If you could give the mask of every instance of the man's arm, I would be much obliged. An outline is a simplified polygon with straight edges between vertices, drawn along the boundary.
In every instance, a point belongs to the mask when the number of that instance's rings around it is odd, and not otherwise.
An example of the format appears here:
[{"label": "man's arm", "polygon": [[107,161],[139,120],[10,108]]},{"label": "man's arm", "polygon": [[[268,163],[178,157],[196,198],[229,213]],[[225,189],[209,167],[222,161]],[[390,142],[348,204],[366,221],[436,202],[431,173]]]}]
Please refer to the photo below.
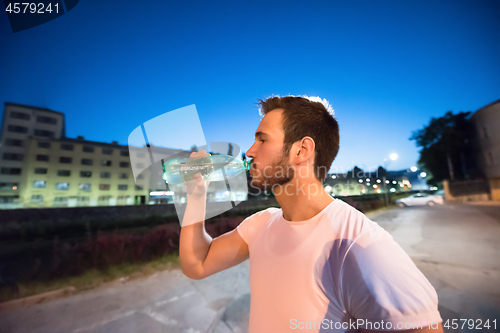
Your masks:
[{"label": "man's arm", "polygon": [[[179,250],[182,270],[185,275],[190,278],[199,280],[218,272],[236,265],[249,258],[248,246],[235,229],[216,238],[212,239],[205,229],[205,225],[206,195],[208,186],[208,182],[204,182],[199,173],[195,179],[187,184],[188,201],[181,228]],[[199,152],[191,154],[191,158],[205,157],[210,155],[201,150]]]},{"label": "man's arm", "polygon": [[204,222],[200,222],[182,228],[180,240],[180,254],[182,270],[185,275],[193,279],[199,280],[223,270],[234,266],[244,261],[249,258],[249,253],[247,245],[235,229],[220,236],[212,240],[212,238],[205,232]]}]

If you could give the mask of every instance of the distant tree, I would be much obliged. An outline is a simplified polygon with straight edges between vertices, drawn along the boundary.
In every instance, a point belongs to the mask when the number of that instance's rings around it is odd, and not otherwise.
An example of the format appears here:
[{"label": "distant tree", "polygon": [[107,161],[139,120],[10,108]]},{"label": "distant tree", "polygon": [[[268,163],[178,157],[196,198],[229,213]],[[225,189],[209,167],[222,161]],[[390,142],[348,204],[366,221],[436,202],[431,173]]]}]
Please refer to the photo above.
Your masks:
[{"label": "distant tree", "polygon": [[354,168],[352,170],[348,171],[346,175],[346,179],[355,179],[364,177],[365,175],[364,171],[357,166],[354,166]]},{"label": "distant tree", "polygon": [[477,167],[476,158],[473,147],[474,127],[471,118],[470,120],[471,112],[462,112],[455,114],[449,111],[443,117],[437,118],[432,118],[429,124],[423,128],[413,132],[410,139],[416,142],[417,147],[421,147],[420,154],[419,164],[423,165],[428,174],[427,181],[428,184],[435,184],[445,179],[453,180],[460,179],[474,179],[481,175]]},{"label": "distant tree", "polygon": [[384,177],[388,178],[389,174],[388,176],[388,171],[384,168],[381,166],[379,166],[377,170],[376,176],[379,178],[383,178]]}]

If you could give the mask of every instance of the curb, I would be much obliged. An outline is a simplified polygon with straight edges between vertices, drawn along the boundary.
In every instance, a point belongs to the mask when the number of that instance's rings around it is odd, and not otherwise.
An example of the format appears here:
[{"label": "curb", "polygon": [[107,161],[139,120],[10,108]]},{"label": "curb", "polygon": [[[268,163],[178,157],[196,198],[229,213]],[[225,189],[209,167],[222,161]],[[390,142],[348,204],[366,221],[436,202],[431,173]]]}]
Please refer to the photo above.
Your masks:
[{"label": "curb", "polygon": [[53,300],[71,295],[76,291],[75,287],[70,286],[60,289],[40,294],[1,303],[0,304],[0,313],[5,311],[27,306],[38,304]]}]

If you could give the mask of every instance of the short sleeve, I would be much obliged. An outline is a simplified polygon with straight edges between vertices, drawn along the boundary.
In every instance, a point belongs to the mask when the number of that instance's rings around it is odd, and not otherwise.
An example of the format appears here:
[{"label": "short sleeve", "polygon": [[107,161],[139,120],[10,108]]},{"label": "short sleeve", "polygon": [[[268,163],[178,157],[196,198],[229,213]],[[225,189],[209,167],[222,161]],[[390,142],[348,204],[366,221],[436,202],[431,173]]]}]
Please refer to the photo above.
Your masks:
[{"label": "short sleeve", "polygon": [[[396,243],[391,235],[381,227],[363,232],[351,245],[348,249],[342,264],[340,280],[342,299],[347,310],[353,318],[373,322],[379,322],[383,320],[387,328],[397,330],[402,328],[405,323],[421,322],[425,328],[430,323],[442,322],[438,309],[438,298],[435,289],[400,246]],[[362,325],[359,328],[369,328]]]},{"label": "short sleeve", "polygon": [[267,223],[268,223],[273,213],[281,210],[277,208],[269,208],[258,212],[248,217],[237,226],[236,228],[239,234],[243,239],[250,247],[252,240],[262,227]]}]

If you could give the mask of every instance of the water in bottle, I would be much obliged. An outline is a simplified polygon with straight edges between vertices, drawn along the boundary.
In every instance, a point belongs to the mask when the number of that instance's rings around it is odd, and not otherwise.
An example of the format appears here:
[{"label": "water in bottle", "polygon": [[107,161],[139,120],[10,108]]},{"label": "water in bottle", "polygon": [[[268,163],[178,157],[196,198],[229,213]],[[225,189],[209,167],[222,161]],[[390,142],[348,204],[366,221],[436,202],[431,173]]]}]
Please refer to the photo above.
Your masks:
[{"label": "water in bottle", "polygon": [[227,178],[231,178],[241,173],[242,172],[250,170],[250,161],[242,161],[232,156],[224,155],[214,155],[201,158],[180,158],[169,160],[163,164],[163,173],[162,177],[167,183],[172,185],[179,184],[193,180],[195,174],[200,173],[202,177],[205,181],[222,181]]}]

